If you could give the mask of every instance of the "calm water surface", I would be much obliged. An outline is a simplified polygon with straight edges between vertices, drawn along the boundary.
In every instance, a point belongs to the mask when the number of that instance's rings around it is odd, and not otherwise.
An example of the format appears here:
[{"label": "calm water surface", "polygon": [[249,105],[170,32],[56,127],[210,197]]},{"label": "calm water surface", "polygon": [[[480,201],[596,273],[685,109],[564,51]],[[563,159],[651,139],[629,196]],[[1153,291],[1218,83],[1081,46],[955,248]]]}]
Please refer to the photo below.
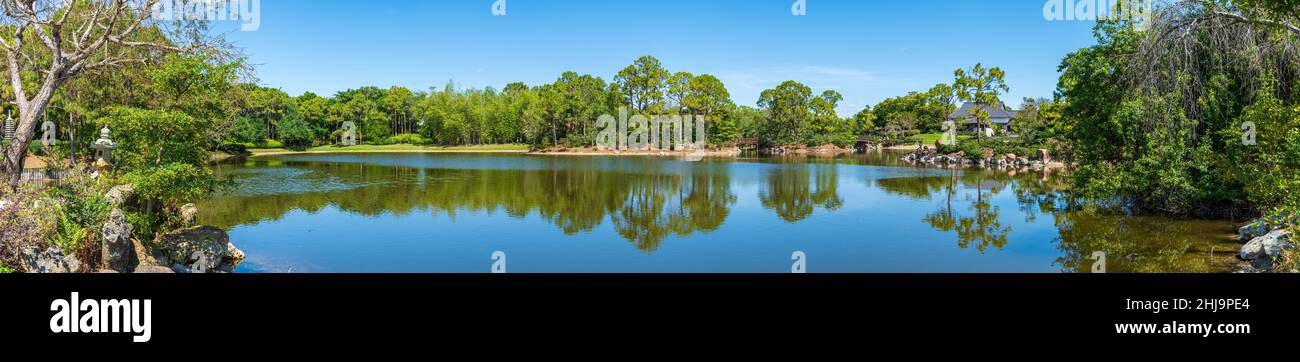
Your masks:
[{"label": "calm water surface", "polygon": [[249,255],[240,272],[487,272],[493,251],[506,252],[508,272],[790,272],[792,251],[804,251],[809,272],[1087,272],[1092,268],[1092,251],[1107,250],[1109,272],[1229,272],[1237,246],[1232,240],[1234,222],[1105,215],[1067,209],[1063,177],[1041,173],[915,168],[900,164],[895,153],[872,153],[831,159],[775,158],[710,159],[698,162],[662,158],[452,154],[318,154],[251,158],[213,166],[219,175],[234,178],[236,186],[201,204],[200,222],[229,229],[232,241]]}]

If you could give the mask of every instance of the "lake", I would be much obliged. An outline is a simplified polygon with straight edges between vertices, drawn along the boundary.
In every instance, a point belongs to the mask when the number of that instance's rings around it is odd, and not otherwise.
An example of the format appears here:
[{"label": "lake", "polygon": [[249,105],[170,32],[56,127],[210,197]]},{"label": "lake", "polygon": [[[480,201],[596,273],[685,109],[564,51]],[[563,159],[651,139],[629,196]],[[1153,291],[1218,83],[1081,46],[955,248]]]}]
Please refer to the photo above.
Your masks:
[{"label": "lake", "polygon": [[504,253],[507,272],[790,272],[796,258],[811,272],[1091,272],[1094,251],[1105,251],[1107,272],[1228,272],[1235,266],[1234,222],[1120,215],[1070,210],[1064,177],[1047,173],[911,167],[898,161],[901,153],[879,152],[830,158],[748,157],[697,161],[649,157],[589,157],[510,154],[305,154],[237,159],[212,166],[217,175],[234,179],[233,186],[200,204],[200,222],[229,230],[232,242],[248,254],[238,272],[489,272],[497,251]]}]

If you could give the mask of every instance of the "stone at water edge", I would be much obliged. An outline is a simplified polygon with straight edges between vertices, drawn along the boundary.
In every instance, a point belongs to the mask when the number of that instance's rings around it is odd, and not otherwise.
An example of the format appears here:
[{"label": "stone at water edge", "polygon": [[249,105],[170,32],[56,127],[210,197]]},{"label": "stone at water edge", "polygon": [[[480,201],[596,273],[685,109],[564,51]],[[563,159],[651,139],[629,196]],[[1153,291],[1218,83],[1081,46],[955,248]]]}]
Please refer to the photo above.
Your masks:
[{"label": "stone at water edge", "polygon": [[[201,270],[205,272],[212,272],[233,270],[243,259],[243,253],[233,246],[229,241],[228,235],[224,230],[209,226],[201,226],[170,232],[160,236],[158,243],[167,260],[178,272]],[[184,268],[175,268],[178,264]]]},{"label": "stone at water edge", "polygon": [[1038,149],[1037,154],[1039,161],[1046,163],[1051,161],[1050,155],[1047,149]]},{"label": "stone at water edge", "polygon": [[121,209],[115,208],[110,212],[109,220],[102,226],[102,240],[101,257],[105,266],[109,269],[120,272],[128,272],[132,270],[131,265],[133,261],[135,252],[133,243],[131,239],[133,227],[126,219]]},{"label": "stone at water edge", "polygon": [[1238,256],[1239,259],[1249,261],[1260,259],[1270,259],[1281,254],[1282,251],[1294,248],[1294,244],[1290,243],[1290,231],[1283,229],[1279,229],[1259,237],[1255,238],[1243,246]]},{"label": "stone at water edge", "polygon": [[162,266],[157,257],[151,253],[150,249],[146,247],[138,239],[132,241],[136,262],[132,273],[159,274],[160,273],[176,273],[171,268]]},{"label": "stone at water edge", "polygon": [[184,205],[180,209],[180,220],[183,226],[188,227],[196,225],[198,213],[199,211],[196,205],[189,203]]}]

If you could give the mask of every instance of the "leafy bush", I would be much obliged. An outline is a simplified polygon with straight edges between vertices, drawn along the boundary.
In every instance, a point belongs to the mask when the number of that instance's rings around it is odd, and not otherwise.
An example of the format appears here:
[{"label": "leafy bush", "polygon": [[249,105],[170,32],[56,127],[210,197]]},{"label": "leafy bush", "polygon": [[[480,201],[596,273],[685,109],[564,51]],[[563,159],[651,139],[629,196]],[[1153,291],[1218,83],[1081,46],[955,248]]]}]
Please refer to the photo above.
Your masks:
[{"label": "leafy bush", "polygon": [[234,141],[245,143],[251,143],[266,139],[269,135],[269,128],[267,123],[259,119],[250,117],[240,116],[234,122],[231,131],[231,136]]},{"label": "leafy bush", "polygon": [[287,114],[281,119],[275,122],[280,140],[286,145],[293,147],[304,147],[311,146],[315,139],[315,135],[311,126],[295,109]]},{"label": "leafy bush", "polygon": [[206,196],[216,189],[220,184],[213,176],[211,170],[205,167],[181,163],[171,163],[163,166],[136,171],[124,175],[123,179],[134,186],[139,196],[148,199],[168,200],[172,203],[182,203],[196,201]]},{"label": "leafy bush", "polygon": [[953,153],[962,152],[969,157],[982,157],[986,151],[992,151],[994,157],[1000,157],[1010,154],[1014,154],[1020,157],[1036,157],[1036,150],[1034,146],[1026,145],[1012,139],[986,139],[981,141],[971,140],[958,141],[957,145],[951,146],[943,145],[938,148],[939,153]]},{"label": "leafy bush", "polygon": [[430,143],[430,141],[422,136],[417,134],[400,134],[388,138],[388,144],[403,144],[422,145]]},{"label": "leafy bush", "polygon": [[0,274],[16,273],[16,270],[1,263],[0,264]]},{"label": "leafy bush", "polygon": [[236,155],[245,154],[249,151],[247,145],[240,143],[225,143],[217,147],[217,150],[223,152]]},{"label": "leafy bush", "polygon": [[205,132],[212,127],[212,122],[191,117],[182,113],[119,107],[109,109],[106,116],[99,119],[97,123],[102,126],[107,126],[112,132],[112,138],[120,145],[113,151],[114,165],[118,170],[127,172],[174,163],[201,165],[205,164],[209,158],[208,150],[210,145]]},{"label": "leafy bush", "polygon": [[50,213],[57,217],[57,227],[50,240],[52,244],[58,245],[71,252],[78,252],[96,233],[96,225],[102,225],[107,219],[112,206],[103,195],[103,190],[90,176],[80,173],[74,173],[49,187],[44,193],[45,199],[54,201],[50,204]]},{"label": "leafy bush", "polygon": [[50,235],[54,234],[57,225],[57,221],[50,209],[50,203],[44,202],[39,205],[34,201],[40,198],[40,194],[34,184],[27,183],[21,186],[14,192],[0,188],[0,197],[7,205],[0,208],[0,265],[19,265],[19,254],[21,249],[28,247],[37,247],[44,248]]}]

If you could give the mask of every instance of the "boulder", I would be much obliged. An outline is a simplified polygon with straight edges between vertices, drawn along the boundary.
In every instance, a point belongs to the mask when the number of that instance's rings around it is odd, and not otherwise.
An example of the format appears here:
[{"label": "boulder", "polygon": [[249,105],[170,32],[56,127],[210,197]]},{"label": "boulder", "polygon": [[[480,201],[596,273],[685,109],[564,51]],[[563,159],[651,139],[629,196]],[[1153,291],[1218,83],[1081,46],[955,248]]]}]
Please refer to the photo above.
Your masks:
[{"label": "boulder", "polygon": [[1238,240],[1242,242],[1248,242],[1258,237],[1266,235],[1275,229],[1275,226],[1266,219],[1262,218],[1238,229]]},{"label": "boulder", "polygon": [[1261,259],[1271,259],[1281,254],[1282,250],[1289,250],[1295,246],[1290,241],[1290,231],[1283,229],[1279,229],[1262,236],[1255,238],[1243,246],[1238,256],[1241,260],[1250,261]]},{"label": "boulder", "polygon": [[1051,160],[1050,155],[1047,149],[1038,149],[1037,152],[1038,160],[1042,162],[1050,162]]},{"label": "boulder", "polygon": [[180,211],[180,221],[184,227],[190,227],[196,225],[198,213],[198,209],[196,205],[189,203],[181,206]]},{"label": "boulder", "polygon": [[21,260],[23,271],[27,273],[36,273],[40,274],[57,273],[76,273],[81,271],[82,265],[80,261],[73,255],[64,255],[64,250],[59,246],[55,245],[41,251],[37,247],[29,246],[21,249]]},{"label": "boulder", "polygon": [[109,220],[102,227],[102,237],[101,257],[106,268],[112,270],[120,272],[131,272],[135,251],[132,239],[133,226],[128,223],[122,210],[115,208],[110,213]]},{"label": "boulder", "polygon": [[164,264],[158,260],[158,257],[152,254],[149,249],[138,240],[132,240],[135,258],[135,265],[131,273],[175,273],[172,269],[164,266]]},{"label": "boulder", "polygon": [[172,274],[177,273],[173,269],[156,265],[141,265],[136,268],[132,273],[145,274]]},{"label": "boulder", "polygon": [[131,200],[135,194],[134,186],[127,184],[129,185],[121,185],[111,188],[105,195],[109,202],[114,207],[120,207]]},{"label": "boulder", "polygon": [[175,231],[161,235],[157,243],[159,248],[176,271],[200,273],[213,272],[224,270],[233,270],[243,259],[243,253],[230,244],[228,235],[223,229],[207,226],[200,226]]}]

